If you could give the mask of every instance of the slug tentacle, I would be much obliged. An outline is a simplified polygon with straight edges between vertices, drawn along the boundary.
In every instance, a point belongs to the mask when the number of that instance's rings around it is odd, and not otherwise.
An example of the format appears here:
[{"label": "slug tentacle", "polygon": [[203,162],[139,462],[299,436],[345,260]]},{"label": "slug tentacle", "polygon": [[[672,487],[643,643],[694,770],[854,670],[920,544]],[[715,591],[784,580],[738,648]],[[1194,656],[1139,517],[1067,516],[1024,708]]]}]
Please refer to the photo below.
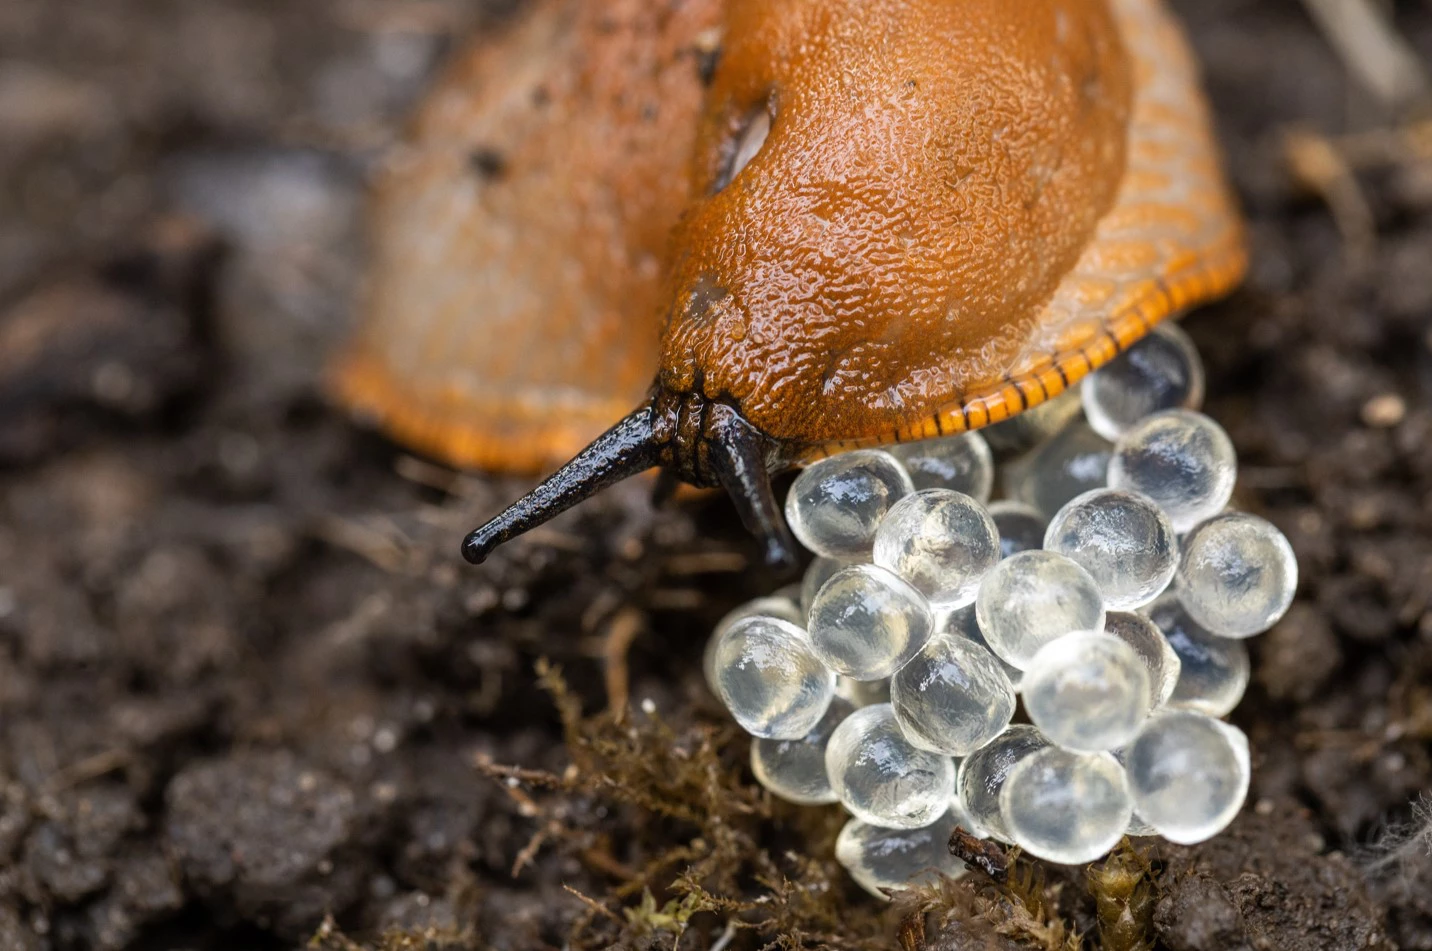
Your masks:
[{"label": "slug tentacle", "polygon": [[472,564],[481,564],[497,546],[532,529],[603,489],[658,464],[661,447],[654,438],[653,416],[657,410],[649,402],[625,417],[526,495],[465,538],[461,548],[464,558]]},{"label": "slug tentacle", "polygon": [[734,503],[745,527],[761,540],[765,562],[770,567],[793,570],[798,566],[796,545],[775,498],[770,479],[770,472],[773,466],[766,448],[770,441],[744,420],[734,408],[723,404],[711,406],[704,438],[710,449],[710,463],[719,481]]},{"label": "slug tentacle", "polygon": [[521,499],[466,537],[461,549],[468,562],[480,565],[495,547],[534,528],[603,489],[647,469],[662,466],[664,481],[683,481],[698,486],[724,488],[732,498],[744,526],[761,540],[766,563],[773,567],[792,570],[797,566],[796,545],[785,522],[771,486],[770,473],[788,466],[775,443],[744,419],[736,407],[695,394],[674,393],[658,387],[650,400],[632,412]]}]

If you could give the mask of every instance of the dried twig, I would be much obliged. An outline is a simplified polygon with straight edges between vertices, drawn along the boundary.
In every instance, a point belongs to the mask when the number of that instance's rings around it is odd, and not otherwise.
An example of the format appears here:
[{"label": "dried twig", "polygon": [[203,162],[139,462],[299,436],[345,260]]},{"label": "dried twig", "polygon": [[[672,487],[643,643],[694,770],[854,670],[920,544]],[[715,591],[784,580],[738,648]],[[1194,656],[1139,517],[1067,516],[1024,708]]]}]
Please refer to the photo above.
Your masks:
[{"label": "dried twig", "polygon": [[1371,0],[1303,0],[1304,4],[1346,66],[1363,86],[1388,108],[1401,109],[1428,98],[1429,82],[1425,69],[1408,43],[1398,33],[1383,9]]}]

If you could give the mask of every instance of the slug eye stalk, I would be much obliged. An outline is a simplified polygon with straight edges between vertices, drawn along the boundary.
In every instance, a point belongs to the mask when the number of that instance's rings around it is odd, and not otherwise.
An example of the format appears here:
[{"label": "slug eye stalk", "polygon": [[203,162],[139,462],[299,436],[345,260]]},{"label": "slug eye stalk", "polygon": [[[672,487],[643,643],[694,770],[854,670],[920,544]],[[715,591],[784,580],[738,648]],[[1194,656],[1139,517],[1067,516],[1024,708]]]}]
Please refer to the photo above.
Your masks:
[{"label": "slug eye stalk", "polygon": [[467,536],[462,545],[462,556],[472,564],[482,564],[496,547],[532,529],[605,488],[657,465],[694,486],[721,486],[731,495],[744,526],[761,540],[764,559],[769,566],[792,570],[797,566],[796,546],[776,501],[769,473],[780,465],[771,449],[771,441],[744,420],[736,408],[689,394],[684,396],[658,390],[651,400],[621,420],[526,495]]}]

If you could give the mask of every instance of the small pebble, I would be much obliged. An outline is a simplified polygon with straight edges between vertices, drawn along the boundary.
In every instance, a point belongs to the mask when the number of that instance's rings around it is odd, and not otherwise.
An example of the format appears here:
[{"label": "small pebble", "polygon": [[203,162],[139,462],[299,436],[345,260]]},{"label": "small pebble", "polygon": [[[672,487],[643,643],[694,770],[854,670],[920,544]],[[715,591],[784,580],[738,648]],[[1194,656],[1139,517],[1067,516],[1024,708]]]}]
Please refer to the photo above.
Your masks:
[{"label": "small pebble", "polygon": [[1181,668],[1179,657],[1156,624],[1147,616],[1130,612],[1108,612],[1105,621],[1105,632],[1123,641],[1133,648],[1145,666],[1149,675],[1150,689],[1150,709],[1156,709],[1168,701],[1176,686]]},{"label": "small pebble", "polygon": [[1372,428],[1392,428],[1398,426],[1407,416],[1407,405],[1402,396],[1396,393],[1385,393],[1372,398],[1363,405],[1360,415],[1364,424]]},{"label": "small pebble", "polygon": [[1060,864],[1077,865],[1095,861],[1114,847],[1129,828],[1132,806],[1123,769],[1110,753],[1078,753],[1053,746],[1033,753],[1011,769],[1000,793],[1001,817],[1013,843],[1033,855]]},{"label": "small pebble", "polygon": [[973,602],[983,577],[1000,559],[1000,543],[997,529],[984,507],[971,496],[948,489],[925,489],[897,501],[877,530],[873,550],[874,563],[900,576],[926,597],[934,609],[954,609]]},{"label": "small pebble", "polygon": [[992,490],[994,475],[994,462],[990,446],[980,432],[969,432],[963,434],[894,445],[887,448],[904,466],[917,490],[939,488],[957,491],[984,503],[988,501]]},{"label": "small pebble", "polygon": [[949,853],[948,842],[955,828],[968,820],[957,810],[951,809],[930,825],[915,829],[893,829],[872,825],[857,819],[848,820],[836,840],[835,852],[837,860],[864,889],[881,899],[890,897],[881,889],[894,889],[931,883],[941,875],[953,881],[968,873],[963,862]]},{"label": "small pebble", "polygon": [[1011,769],[1029,755],[1052,745],[1035,727],[1025,724],[1011,726],[993,741],[962,760],[959,765],[957,791],[959,799],[978,831],[1004,842],[1012,841],[1000,815],[1000,793]]},{"label": "small pebble", "polygon": [[1113,444],[1096,433],[1085,423],[1076,422],[1026,456],[1006,466],[1006,489],[1009,497],[1030,505],[1050,517],[1073,498],[1093,489],[1106,486],[1109,463],[1113,450]]},{"label": "small pebble", "polygon": [[991,504],[987,510],[999,534],[1002,559],[1022,551],[1041,549],[1049,520],[1037,510],[1028,504],[1012,500],[1002,500]]},{"label": "small pebble", "polygon": [[822,665],[812,649],[808,635],[796,625],[776,618],[756,616],[740,619],[728,628],[717,645],[714,662],[718,694],[739,724],[753,736],[770,739],[800,739],[812,731],[827,711],[834,694],[835,674]]},{"label": "small pebble", "polygon": [[798,740],[778,740],[753,738],[751,746],[751,767],[756,779],[776,796],[797,804],[823,804],[836,802],[837,798],[830,784],[825,765],[825,752],[831,735],[837,727],[856,707],[838,696],[831,703],[826,713],[811,732]]},{"label": "small pebble", "polygon": [[1063,554],[1087,570],[1096,582],[1108,610],[1128,610],[1149,603],[1167,588],[1178,566],[1178,547],[1174,529],[1166,515],[1148,497],[1118,489],[1096,489],[1072,499],[1052,518],[1045,536],[1044,548]]},{"label": "small pebble", "polygon": [[1293,602],[1298,580],[1298,567],[1292,548],[1281,532],[1267,520],[1244,513],[1230,513],[1205,521],[1188,535],[1179,569],[1177,592],[1187,612],[1198,624],[1211,633],[1230,638],[1244,638],[1264,632],[1281,619]]},{"label": "small pebble", "polygon": [[1144,610],[1159,628],[1180,660],[1180,675],[1166,706],[1194,711],[1214,717],[1226,716],[1241,700],[1249,683],[1251,666],[1246,646],[1242,641],[1212,635],[1194,622],[1175,595],[1165,595]]},{"label": "small pebble", "polygon": [[1076,632],[1052,642],[1037,652],[1026,671],[1023,689],[1024,704],[1032,722],[1056,745],[1078,752],[1099,752],[1121,747],[1135,736],[1150,710],[1149,672],[1133,647],[1110,634],[1093,632]]},{"label": "small pebble", "polygon": [[985,648],[959,635],[949,634],[933,639],[891,679],[891,705],[905,737],[919,748],[960,758],[988,744],[1007,728],[1015,710],[1015,693],[997,658]]},{"label": "small pebble", "polygon": [[714,694],[718,694],[715,673],[715,653],[721,637],[730,626],[745,617],[758,616],[774,617],[804,628],[805,616],[798,605],[785,596],[773,595],[753,599],[731,610],[717,622],[703,652],[703,672],[708,685]]},{"label": "small pebble", "polygon": [[1003,560],[986,575],[976,600],[977,624],[991,650],[1013,666],[1025,670],[1035,653],[1046,644],[1073,631],[1102,631],[1104,620],[1103,601],[1096,583],[1086,570],[1065,556],[1049,551],[1027,551]]},{"label": "small pebble", "polygon": [[1203,841],[1223,830],[1235,817],[1246,798],[1252,776],[1247,737],[1235,727],[1195,712],[1170,711],[1151,718],[1124,754],[1131,797],[1141,817],[1166,840],[1185,845]]},{"label": "small pebble", "polygon": [[846,718],[836,729],[826,750],[826,765],[831,784],[840,801],[853,816],[869,824],[892,828],[914,829],[929,825],[948,809],[955,786],[955,765],[951,758],[916,748],[903,735],[890,705],[882,704],[859,709]]},{"label": "small pebble", "polygon": [[809,622],[810,642],[818,658],[835,673],[864,682],[888,678],[920,650],[933,632],[933,618],[929,605],[918,591],[890,571],[875,565],[854,565],[837,571],[820,590],[812,606]]},{"label": "small pebble", "polygon": [[963,637],[990,652],[1009,680],[1016,693],[1020,691],[1024,673],[1021,669],[1015,667],[993,653],[978,626],[974,605],[969,605],[952,612],[947,612],[937,615],[934,636],[938,637],[944,634]]},{"label": "small pebble", "polygon": [[1116,440],[1142,419],[1162,411],[1174,409],[1200,409],[1204,395],[1205,375],[1201,359],[1196,348],[1185,332],[1174,323],[1165,320],[1120,356],[1085,379],[1081,391],[1083,409],[1090,426],[1104,438]]},{"label": "small pebble", "polygon": [[896,501],[914,492],[914,485],[901,464],[887,452],[871,449],[852,451],[815,462],[800,473],[792,485],[786,503],[786,519],[792,531],[802,544],[817,554],[847,561],[868,560],[877,527]]},{"label": "small pebble", "polygon": [[1227,507],[1236,482],[1237,458],[1231,441],[1221,426],[1207,416],[1193,411],[1175,410],[1157,414],[1142,421],[1118,440],[1108,467],[1108,484],[1113,487],[1145,494],[1166,513],[1180,535]]}]

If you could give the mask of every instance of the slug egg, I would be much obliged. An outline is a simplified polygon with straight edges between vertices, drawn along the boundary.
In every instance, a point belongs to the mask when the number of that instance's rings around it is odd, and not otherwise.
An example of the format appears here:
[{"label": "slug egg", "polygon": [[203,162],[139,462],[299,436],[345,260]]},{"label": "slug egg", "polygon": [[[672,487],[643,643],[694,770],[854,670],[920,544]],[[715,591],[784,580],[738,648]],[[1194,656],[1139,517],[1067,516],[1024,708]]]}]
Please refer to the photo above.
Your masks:
[{"label": "slug egg", "polygon": [[1178,596],[1191,618],[1211,633],[1230,638],[1244,638],[1266,631],[1282,617],[1294,600],[1299,570],[1291,547],[1280,531],[1266,520],[1244,513],[1228,513],[1202,523],[1188,535],[1178,574]]},{"label": "slug egg", "polygon": [[985,648],[960,636],[948,634],[933,639],[891,679],[891,705],[904,735],[919,748],[958,757],[968,755],[993,740],[1008,726],[1015,710],[1015,693],[997,658]]},{"label": "slug egg", "polygon": [[1079,752],[1097,752],[1118,748],[1132,739],[1150,710],[1149,672],[1135,650],[1123,641],[1106,633],[1076,632],[1052,642],[1035,654],[1026,672],[1023,689],[1024,702],[1031,720],[1054,744]]},{"label": "slug egg", "polygon": [[1197,713],[1172,711],[1152,717],[1123,755],[1132,801],[1144,823],[1169,840],[1183,845],[1205,841],[1226,827],[1234,818],[1246,798],[1251,778],[1249,749],[1246,736],[1236,727]]},{"label": "slug egg", "polygon": [[1072,499],[1088,491],[1105,486],[1113,445],[1081,421],[1069,426],[1051,439],[1008,467],[1006,487],[1009,497],[1027,504],[1047,515],[1052,515]]},{"label": "slug egg", "polygon": [[817,594],[809,618],[810,641],[818,659],[837,674],[861,681],[876,681],[891,676],[924,646],[932,634],[933,619],[929,605],[918,591],[893,573],[875,565],[854,565],[834,573]]},{"label": "slug egg", "polygon": [[1016,692],[1020,691],[1024,672],[993,653],[978,626],[974,604],[943,614],[936,618],[935,637],[945,635],[962,637],[990,652]]},{"label": "slug egg", "polygon": [[771,739],[799,739],[807,735],[825,715],[834,695],[835,675],[818,661],[805,632],[792,623],[772,617],[752,616],[738,620],[724,632],[716,648],[713,667],[719,695],[737,722],[752,736]]},{"label": "slug egg", "polygon": [[1191,618],[1176,596],[1166,594],[1146,609],[1149,617],[1160,629],[1179,659],[1180,672],[1173,691],[1166,704],[1170,707],[1191,710],[1215,717],[1225,716],[1235,708],[1242,698],[1249,682],[1251,666],[1246,646],[1242,641],[1216,636],[1203,629]]},{"label": "slug egg", "polygon": [[934,488],[954,490],[969,496],[981,503],[988,502],[993,486],[994,464],[990,446],[979,432],[974,431],[957,435],[894,445],[887,450],[903,464],[917,490]]},{"label": "slug egg", "polygon": [[1169,520],[1150,499],[1135,493],[1112,489],[1096,489],[1076,497],[1059,510],[1050,523],[1045,536],[1045,549],[1063,554],[1088,571],[1098,586],[1107,609],[1128,610],[1150,602],[1168,586],[1178,565],[1177,540]]},{"label": "slug egg", "polygon": [[1001,500],[990,505],[988,511],[998,533],[1002,559],[1022,551],[1036,550],[1042,547],[1049,520],[1031,505],[1013,500]]},{"label": "slug egg", "polygon": [[1113,756],[1107,753],[1079,753],[1052,746],[1034,753],[1012,768],[1000,792],[1001,817],[1013,843],[1034,855],[1056,863],[1074,865],[1095,861],[1115,846],[1128,829],[1133,811],[1124,772]]},{"label": "slug egg", "polygon": [[929,825],[948,809],[955,787],[955,764],[950,757],[919,749],[905,739],[890,705],[882,704],[859,709],[846,718],[836,729],[826,749],[826,767],[832,786],[840,801],[853,816],[869,824],[892,828],[913,829]]},{"label": "slug egg", "polygon": [[803,627],[805,622],[804,614],[790,598],[777,594],[753,599],[735,608],[722,617],[716,624],[703,652],[702,662],[705,679],[713,694],[719,694],[717,683],[715,661],[717,646],[726,630],[736,622],[747,617],[760,616],[771,617],[786,621],[798,627]]},{"label": "slug egg", "polygon": [[825,765],[825,753],[830,737],[836,728],[856,708],[849,702],[838,697],[833,699],[826,713],[811,731],[799,740],[782,740],[753,738],[751,742],[751,765],[754,776],[764,787],[780,798],[799,804],[821,804],[837,802],[837,798],[830,784]]},{"label": "slug egg", "polygon": [[804,469],[793,483],[786,501],[786,519],[793,533],[806,547],[820,555],[848,561],[869,559],[877,527],[895,502],[915,491],[910,477],[892,454],[878,450],[857,450],[821,460]]},{"label": "slug egg", "polygon": [[1048,643],[1074,631],[1102,631],[1104,620],[1103,601],[1096,583],[1085,569],[1061,554],[1045,551],[1030,551],[1017,554],[1000,562],[986,576],[976,599],[976,617],[979,628],[992,651],[1015,667],[1026,669],[1035,653]]},{"label": "slug egg", "polygon": [[923,594],[934,609],[955,609],[974,601],[981,579],[1001,557],[998,530],[982,505],[970,496],[948,489],[924,489],[902,499],[893,506],[876,531],[873,554],[875,564],[895,573]]},{"label": "slug egg", "polygon": [[977,830],[1006,843],[1011,841],[1000,814],[1000,795],[1010,771],[1027,757],[1052,745],[1034,726],[1017,724],[1011,726],[998,737],[960,762],[957,780],[958,798]]},{"label": "slug egg", "polygon": [[805,626],[816,596],[829,578],[848,564],[837,559],[819,556],[813,559],[803,575],[799,591],[799,605],[801,616],[800,625]]},{"label": "slug egg", "polygon": [[956,809],[952,808],[929,825],[913,829],[893,829],[870,824],[858,819],[849,820],[838,835],[835,850],[837,860],[863,888],[880,899],[888,897],[882,889],[895,889],[929,883],[939,874],[954,881],[968,873],[963,862],[951,854],[947,843],[957,826],[968,825],[968,820]]},{"label": "slug egg", "polygon": [[1117,358],[1084,380],[1081,390],[1083,408],[1090,426],[1105,439],[1116,440],[1141,420],[1161,411],[1175,409],[1200,409],[1204,395],[1205,377],[1202,362],[1193,343],[1184,331],[1166,320]]},{"label": "slug egg", "polygon": [[1105,621],[1105,633],[1117,638],[1132,647],[1148,672],[1150,688],[1149,701],[1150,709],[1156,709],[1168,701],[1176,686],[1181,670],[1181,661],[1166,637],[1151,619],[1141,614],[1128,612],[1108,612]]},{"label": "slug egg", "polygon": [[1175,409],[1149,417],[1123,435],[1116,444],[1108,469],[1108,485],[1141,493],[1165,511],[1177,532],[1183,533],[1225,509],[1230,499],[1236,482],[1237,460],[1233,445],[1223,428],[1205,414]]}]

